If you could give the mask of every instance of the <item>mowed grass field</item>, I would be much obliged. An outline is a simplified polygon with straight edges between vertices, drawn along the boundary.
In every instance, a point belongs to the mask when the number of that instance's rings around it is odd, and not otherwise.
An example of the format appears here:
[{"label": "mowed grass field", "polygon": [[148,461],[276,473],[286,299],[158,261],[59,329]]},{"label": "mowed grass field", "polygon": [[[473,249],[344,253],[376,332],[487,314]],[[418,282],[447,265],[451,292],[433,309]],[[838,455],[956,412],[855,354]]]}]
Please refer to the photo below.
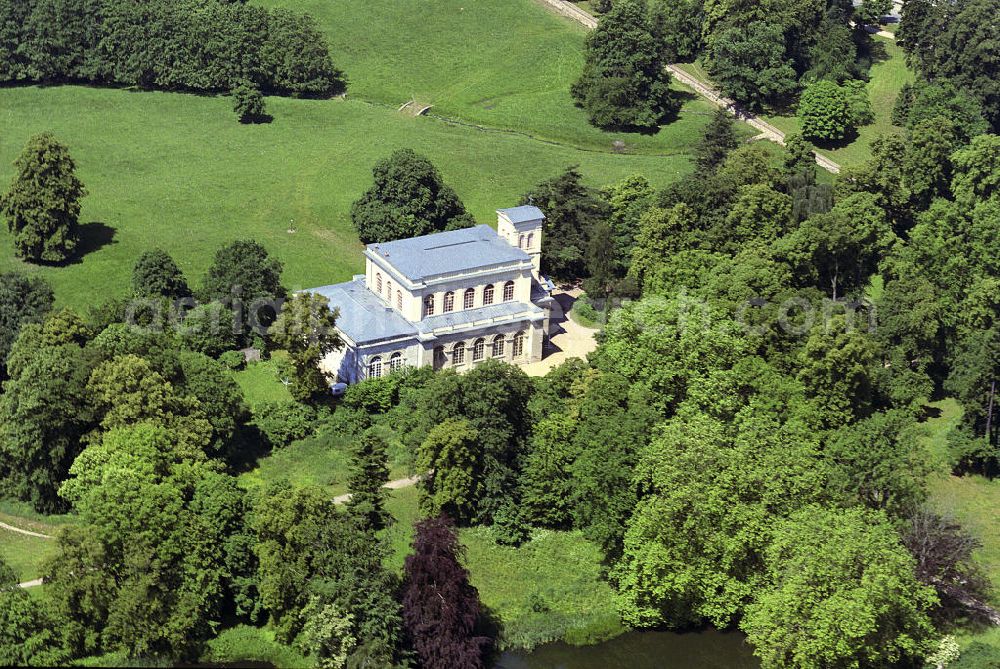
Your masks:
[{"label": "mowed grass field", "polygon": [[193,284],[199,283],[217,249],[237,238],[254,238],[285,264],[284,282],[292,290],[340,282],[363,270],[360,245],[349,219],[350,205],[371,185],[371,165],[397,148],[409,147],[428,156],[480,222],[494,223],[496,208],[511,206],[533,185],[576,163],[592,185],[605,185],[634,173],[644,174],[656,185],[668,184],[690,169],[689,156],[620,155],[559,146],[508,133],[492,133],[426,118],[414,118],[355,100],[267,99],[273,123],[246,127],[236,122],[228,98],[66,86],[0,89],[0,187],[6,188],[13,175],[12,163],[30,136],[48,130],[68,145],[89,192],[81,211],[85,254],[67,267],[37,267],[15,260],[7,228],[0,229],[0,272],[15,269],[41,274],[53,284],[60,304],[82,308],[128,292],[131,269],[137,257],[148,248],[163,247],[175,258]]},{"label": "mowed grass field", "polygon": [[568,90],[583,68],[586,29],[534,0],[254,0],[263,5],[285,7],[312,14],[326,31],[335,63],[348,77],[348,97],[376,101],[396,108],[412,99],[420,106],[433,105],[430,113],[495,128],[507,128],[541,138],[599,150],[610,150],[613,141],[622,141],[631,152],[669,154],[686,153],[713,109],[707,103],[692,99],[678,119],[654,134],[608,133],[589,125],[585,112],[575,106]]}]

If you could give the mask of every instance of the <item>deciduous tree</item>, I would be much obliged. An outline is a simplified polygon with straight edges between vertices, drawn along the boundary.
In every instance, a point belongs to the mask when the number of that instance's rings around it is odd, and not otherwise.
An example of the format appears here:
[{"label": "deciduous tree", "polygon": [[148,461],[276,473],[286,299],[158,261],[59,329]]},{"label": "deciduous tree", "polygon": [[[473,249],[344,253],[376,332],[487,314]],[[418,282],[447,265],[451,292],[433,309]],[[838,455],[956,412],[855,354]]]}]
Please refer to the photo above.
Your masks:
[{"label": "deciduous tree", "polygon": [[915,579],[913,559],[900,542],[897,532],[880,513],[858,509],[836,510],[813,507],[802,510],[779,527],[764,557],[770,585],[760,592],[741,623],[765,669],[784,667],[848,666],[878,667],[920,660],[936,635],[927,612],[937,601],[933,590]]},{"label": "deciduous tree", "polygon": [[32,137],[14,164],[16,174],[9,189],[0,199],[0,210],[6,218],[8,229],[12,234],[16,255],[31,262],[62,263],[75,252],[78,241],[78,222],[81,198],[86,194],[86,189],[76,175],[76,165],[67,148],[48,132]]},{"label": "deciduous tree", "polygon": [[670,88],[671,76],[665,68],[661,46],[657,44],[645,0],[617,0],[607,14],[602,17],[597,27],[587,38],[585,65],[580,77],[572,86],[571,92],[576,102],[586,110],[593,124],[601,127],[624,128],[654,128],[667,119],[679,109],[679,99]]},{"label": "deciduous tree", "polygon": [[409,149],[398,149],[386,158],[377,162],[373,168],[374,183],[364,195],[352,204],[351,219],[363,243],[384,242],[472,226],[474,221],[452,188],[445,184],[441,176],[429,159]]},{"label": "deciduous tree", "polygon": [[467,571],[460,563],[461,547],[453,529],[442,518],[432,518],[417,522],[412,554],[406,558],[404,566],[403,601],[403,618],[406,630],[421,666],[427,669],[481,669],[484,665],[484,654],[490,643],[489,638],[478,634],[477,630],[481,609],[477,589],[470,584]]},{"label": "deciduous tree", "polygon": [[318,366],[325,356],[343,346],[341,338],[335,327],[339,311],[330,307],[328,298],[315,293],[301,292],[295,294],[283,304],[280,314],[268,332],[270,338],[274,345],[287,351],[291,360],[294,375],[291,387],[292,396],[303,402],[329,389],[327,377]]}]

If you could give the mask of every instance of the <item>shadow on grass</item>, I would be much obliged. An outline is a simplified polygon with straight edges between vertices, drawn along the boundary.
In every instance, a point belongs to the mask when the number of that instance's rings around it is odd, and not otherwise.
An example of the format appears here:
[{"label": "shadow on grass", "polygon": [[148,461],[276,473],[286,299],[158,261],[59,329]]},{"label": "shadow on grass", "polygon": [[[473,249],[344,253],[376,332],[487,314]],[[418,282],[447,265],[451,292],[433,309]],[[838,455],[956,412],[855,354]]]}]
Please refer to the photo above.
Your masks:
[{"label": "shadow on grass", "polygon": [[818,148],[826,150],[835,150],[847,147],[858,139],[859,133],[857,129],[850,129],[845,134],[843,138],[836,140],[813,140],[814,145]]},{"label": "shadow on grass", "polygon": [[251,424],[247,424],[238,428],[236,433],[227,445],[223,454],[224,459],[228,466],[230,472],[235,476],[253,470],[257,465],[258,461],[268,456],[273,449],[256,426]]},{"label": "shadow on grass", "polygon": [[78,241],[73,256],[62,263],[57,263],[57,266],[68,266],[81,263],[86,256],[111,244],[115,243],[116,229],[100,221],[93,221],[78,226]]}]

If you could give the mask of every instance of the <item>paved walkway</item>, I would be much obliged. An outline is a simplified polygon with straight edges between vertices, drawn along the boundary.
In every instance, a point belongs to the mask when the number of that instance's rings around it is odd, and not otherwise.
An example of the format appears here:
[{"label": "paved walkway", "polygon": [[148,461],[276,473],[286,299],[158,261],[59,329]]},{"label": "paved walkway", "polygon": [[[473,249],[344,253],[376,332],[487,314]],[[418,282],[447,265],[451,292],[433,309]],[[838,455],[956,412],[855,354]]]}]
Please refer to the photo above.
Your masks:
[{"label": "paved walkway", "polygon": [[[743,108],[736,102],[723,96],[718,90],[700,81],[675,65],[665,66],[677,80],[692,88],[697,93],[717,106],[721,107],[760,132],[759,138],[765,138],[784,146],[785,133]],[[598,22],[595,17],[566,0],[540,0],[561,14],[578,22],[591,29],[596,28]],[[825,156],[814,153],[818,165],[833,173],[840,173],[840,165]]]},{"label": "paved walkway", "polygon": [[551,325],[554,331],[546,343],[541,361],[521,366],[530,376],[543,376],[551,369],[570,358],[580,358],[585,359],[588,354],[596,349],[597,343],[594,336],[599,330],[584,327],[568,317],[574,302],[583,292],[578,289],[554,291],[553,295],[563,313],[553,313]]}]

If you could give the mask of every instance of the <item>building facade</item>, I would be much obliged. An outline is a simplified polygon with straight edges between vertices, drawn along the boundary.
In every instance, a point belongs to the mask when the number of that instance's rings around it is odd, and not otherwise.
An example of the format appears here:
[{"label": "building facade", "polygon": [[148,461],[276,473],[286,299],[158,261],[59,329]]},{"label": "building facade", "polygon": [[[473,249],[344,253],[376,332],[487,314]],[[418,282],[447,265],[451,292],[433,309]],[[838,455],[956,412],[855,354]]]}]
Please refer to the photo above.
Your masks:
[{"label": "building facade", "polygon": [[498,210],[498,231],[485,225],[367,246],[365,252],[365,273],[347,282],[310,290],[328,298],[330,306],[339,310],[337,326],[346,346],[328,356],[321,365],[327,373],[346,383],[381,376],[404,366],[426,366],[465,370],[489,358],[499,359],[516,365],[540,360],[549,328],[553,285],[539,273],[544,214],[534,206]]}]

